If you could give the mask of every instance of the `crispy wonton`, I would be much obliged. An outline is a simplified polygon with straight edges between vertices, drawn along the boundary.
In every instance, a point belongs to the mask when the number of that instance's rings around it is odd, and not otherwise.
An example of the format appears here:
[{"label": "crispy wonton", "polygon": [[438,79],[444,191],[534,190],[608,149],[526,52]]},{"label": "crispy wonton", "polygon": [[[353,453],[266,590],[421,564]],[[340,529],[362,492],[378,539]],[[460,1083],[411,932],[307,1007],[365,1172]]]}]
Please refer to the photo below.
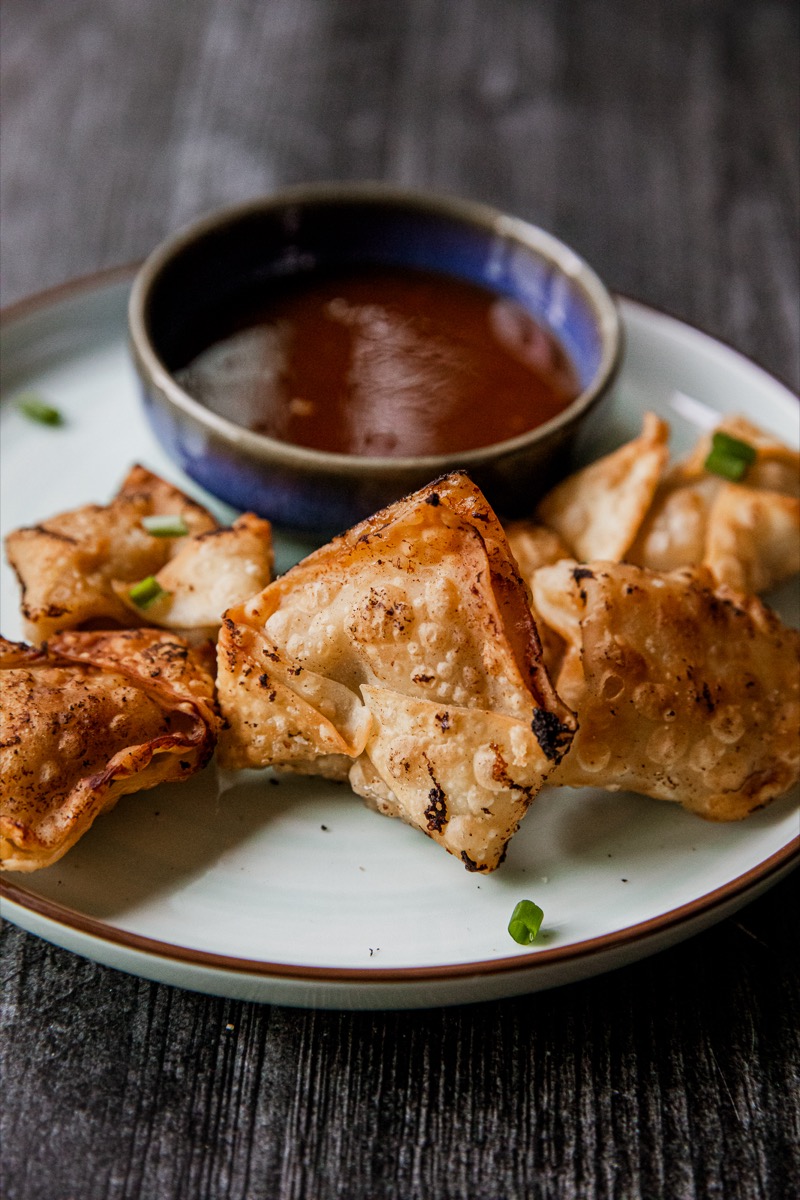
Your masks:
[{"label": "crispy wonton", "polygon": [[113,807],[122,795],[150,788],[162,782],[186,779],[206,764],[213,751],[218,721],[214,710],[213,681],[185,642],[163,632],[145,629],[125,632],[60,634],[41,650],[0,639],[0,676],[4,697],[0,726],[0,869],[30,871],[55,863],[89,828],[97,816]]},{"label": "crispy wonton", "polygon": [[569,645],[556,683],[560,694],[578,712],[579,728],[571,748],[549,781],[554,784],[630,790],[677,803],[715,821],[740,819],[787,790],[797,781],[800,762],[800,632],[783,626],[775,614],[754,597],[741,595],[715,581],[707,570],[659,574],[627,564],[561,562],[536,572],[533,589],[536,608]]},{"label": "crispy wonton", "polygon": [[215,639],[224,611],[262,589],[271,580],[273,558],[269,523],[250,512],[237,518],[230,528],[218,528],[183,540],[184,544],[154,576],[162,591],[143,613],[130,598],[130,585],[112,581],[114,592],[138,622],[144,616],[149,623],[163,628]]},{"label": "crispy wonton", "polygon": [[634,542],[625,556],[631,562],[656,570],[671,571],[682,566],[703,565],[710,569],[716,581],[746,592],[765,592],[800,571],[800,455],[744,418],[736,415],[724,418],[713,432],[723,432],[754,447],[757,457],[740,483],[734,484],[704,469],[712,444],[712,433],[703,435],[687,458],[673,467],[663,479]]},{"label": "crispy wonton", "polygon": [[[91,505],[55,516],[36,526],[16,530],[6,538],[7,556],[21,583],[26,636],[39,642],[64,629],[121,628],[146,625],[177,629],[194,640],[215,635],[224,609],[263,588],[271,577],[272,549],[269,523],[247,513],[229,530],[223,530],[205,508],[141,466],[134,466],[109,506]],[[182,518],[189,534],[176,537],[154,536],[143,527],[141,519],[158,515]],[[165,595],[141,610],[130,599],[131,586],[154,575]]]},{"label": "crispy wonton", "polygon": [[668,458],[669,425],[649,411],[644,417],[640,436],[563,480],[544,497],[537,509],[537,518],[560,535],[574,557],[580,560],[596,559],[621,560],[633,541],[649,508]]},{"label": "crispy wonton", "polygon": [[225,725],[220,742],[220,760],[225,767],[274,766],[346,778],[371,804],[423,830],[473,869],[494,869],[528,804],[571,742],[575,718],[556,696],[541,662],[540,648],[525,592],[498,521],[479,491],[464,475],[455,473],[380,512],[308,557],[259,595],[226,613],[219,644],[218,686]]},{"label": "crispy wonton", "polygon": [[[712,446],[712,433],[704,434],[686,459],[668,468],[667,423],[647,412],[640,436],[560,482],[539,504],[536,518],[565,542],[570,556],[580,560],[626,561],[658,571],[670,571],[689,566],[707,566],[717,581],[746,592],[765,592],[800,571],[800,454],[740,416],[724,417],[715,430],[752,445],[757,455],[741,483],[733,484],[704,468]],[[531,581],[524,560],[548,553],[541,525],[522,521],[509,528],[509,539],[527,581]]]}]

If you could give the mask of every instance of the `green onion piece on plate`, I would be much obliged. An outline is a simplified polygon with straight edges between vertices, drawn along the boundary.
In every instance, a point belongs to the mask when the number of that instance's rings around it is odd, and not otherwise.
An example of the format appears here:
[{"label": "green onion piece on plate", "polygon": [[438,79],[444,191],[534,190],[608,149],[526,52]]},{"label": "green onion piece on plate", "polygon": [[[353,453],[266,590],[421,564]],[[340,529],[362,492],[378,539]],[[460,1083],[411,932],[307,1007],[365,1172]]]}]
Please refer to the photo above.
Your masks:
[{"label": "green onion piece on plate", "polygon": [[756,459],[756,449],[751,445],[720,431],[713,434],[711,451],[704,464],[706,470],[733,482],[737,482],[743,478],[747,470]]},{"label": "green onion piece on plate", "polygon": [[542,909],[531,900],[521,900],[514,908],[508,927],[508,931],[511,936],[518,944],[527,945],[533,941],[539,932],[544,915]]},{"label": "green onion piece on plate", "polygon": [[156,601],[170,594],[162,588],[154,576],[149,576],[132,586],[129,590],[129,597],[136,606],[143,609],[148,607]]},{"label": "green onion piece on plate", "polygon": [[65,421],[60,411],[35,393],[25,393],[17,398],[17,406],[23,415],[38,423],[53,426],[62,425]]},{"label": "green onion piece on plate", "polygon": [[187,535],[189,530],[181,514],[157,514],[142,517],[141,522],[142,527],[152,536],[159,537],[178,537]]}]

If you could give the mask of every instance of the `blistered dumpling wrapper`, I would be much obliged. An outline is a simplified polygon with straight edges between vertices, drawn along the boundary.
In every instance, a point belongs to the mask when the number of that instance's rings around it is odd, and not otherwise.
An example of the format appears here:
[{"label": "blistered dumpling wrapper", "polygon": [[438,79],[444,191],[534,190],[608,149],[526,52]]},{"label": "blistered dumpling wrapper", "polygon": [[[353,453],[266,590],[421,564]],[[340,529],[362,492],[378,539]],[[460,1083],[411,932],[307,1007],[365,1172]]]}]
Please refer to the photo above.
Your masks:
[{"label": "blistered dumpling wrapper", "polygon": [[[25,634],[38,643],[63,630],[155,626],[179,630],[194,640],[215,635],[225,608],[263,588],[272,576],[272,548],[270,524],[248,513],[230,530],[221,530],[215,518],[201,505],[141,466],[134,466],[109,506],[90,505],[52,517],[38,525],[13,531],[6,539],[6,554],[20,581]],[[154,536],[142,525],[142,519],[157,516],[181,518],[189,533],[175,537]],[[153,576],[166,594],[142,609],[130,599],[130,587]]]},{"label": "blistered dumpling wrapper", "polygon": [[[506,844],[531,800],[570,744],[575,727],[574,716],[555,694],[541,659],[541,650],[526,593],[500,525],[480,491],[463,475],[454,473],[387,508],[308,557],[256,597],[226,613],[218,646],[218,688],[225,725],[220,742],[220,762],[227,767],[277,766],[340,776],[347,769],[352,786],[373,804],[423,830],[473,869],[490,870],[500,862]],[[401,779],[390,751],[402,740],[405,751]],[[469,767],[454,771],[456,745]],[[439,743],[434,749],[429,735],[438,731]],[[435,792],[436,819],[429,813]]]},{"label": "blistered dumpling wrapper", "polygon": [[558,533],[574,558],[583,561],[590,559],[622,560],[633,542],[649,509],[668,459],[669,425],[651,412],[647,412],[643,419],[642,433],[638,437],[566,478],[543,498],[536,511],[536,519]]},{"label": "blistered dumpling wrapper", "polygon": [[132,631],[59,634],[42,650],[0,639],[0,681],[4,698],[0,714],[0,869],[27,872],[54,864],[88,830],[97,816],[113,807],[121,796],[153,787],[160,783],[186,779],[206,764],[213,752],[218,725],[211,677],[187,643],[161,631],[144,629]]},{"label": "blistered dumpling wrapper", "polygon": [[716,820],[738,820],[786,791],[797,782],[800,763],[800,633],[783,625],[775,614],[754,596],[745,596],[715,582],[707,569],[660,574],[626,564],[596,563],[582,565],[567,561],[539,570],[533,581],[537,609],[569,645],[557,682],[558,690],[577,712],[580,726],[571,748],[551,778],[553,784],[627,790],[678,803],[701,816]]},{"label": "blistered dumpling wrapper", "polygon": [[636,538],[625,557],[633,563],[660,571],[671,571],[684,566],[703,565],[710,570],[716,582],[744,592],[766,592],[800,571],[800,454],[740,416],[725,417],[713,432],[722,432],[751,446],[757,455],[740,482],[734,484],[704,468],[712,446],[712,432],[703,435],[687,458],[673,467],[665,474]]}]

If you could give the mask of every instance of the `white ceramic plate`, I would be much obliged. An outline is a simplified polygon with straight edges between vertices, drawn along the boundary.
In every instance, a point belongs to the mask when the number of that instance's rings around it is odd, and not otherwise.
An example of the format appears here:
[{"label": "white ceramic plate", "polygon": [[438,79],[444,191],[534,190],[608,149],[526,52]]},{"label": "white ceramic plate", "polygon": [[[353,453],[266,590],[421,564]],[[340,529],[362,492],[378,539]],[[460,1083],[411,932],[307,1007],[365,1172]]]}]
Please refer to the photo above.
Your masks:
[{"label": "white ceramic plate", "polygon": [[[538,799],[512,843],[505,866],[489,877],[475,876],[418,832],[366,810],[345,786],[252,772],[218,782],[213,766],[195,780],[128,797],[55,866],[32,875],[7,875],[0,884],[0,914],[66,949],[137,975],[213,994],[292,1005],[348,1008],[415,1007],[490,999],[559,985],[619,966],[671,945],[729,914],[786,874],[798,857],[798,795],[788,796],[740,824],[711,825],[671,805],[625,794],[546,790]],[[2,343],[4,401],[0,410],[3,532],[91,500],[106,502],[134,460],[187,485],[153,440],[140,410],[126,347],[125,305],[131,275],[117,272],[38,297],[9,312]],[[688,397],[718,411],[742,411],[791,442],[798,436],[798,402],[781,384],[729,349],[675,320],[628,301],[621,301],[628,346],[621,377],[590,450],[593,456],[636,433],[646,406],[670,418],[677,452],[692,443],[697,431],[684,417]],[[509,915],[520,898],[532,898],[545,909],[544,930],[532,948],[518,948],[506,932]],[[19,414],[14,397],[31,389],[51,399],[68,418],[61,430],[35,425]],[[5,636],[21,637],[15,579],[4,565],[0,609]],[[282,570],[309,547],[285,539],[278,550]],[[772,599],[786,618],[798,619],[790,587]]]}]

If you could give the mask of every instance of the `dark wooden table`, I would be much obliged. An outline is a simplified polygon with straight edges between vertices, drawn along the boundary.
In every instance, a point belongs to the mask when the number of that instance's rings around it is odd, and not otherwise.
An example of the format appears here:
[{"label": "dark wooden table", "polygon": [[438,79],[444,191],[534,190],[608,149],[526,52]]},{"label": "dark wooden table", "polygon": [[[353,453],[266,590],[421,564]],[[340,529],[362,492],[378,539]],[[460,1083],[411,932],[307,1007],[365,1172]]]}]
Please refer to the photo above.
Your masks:
[{"label": "dark wooden table", "polygon": [[[200,212],[289,183],[322,178],[381,178],[480,198],[542,224],[575,245],[615,289],[662,307],[729,342],[796,387],[798,383],[798,18],[795,0],[175,0],[5,0],[3,16],[2,265],[5,303],[73,276],[141,257],[168,232]],[[85,1200],[174,1197],[516,1200],[529,1197],[765,1199],[800,1195],[798,880],[796,875],[718,927],[658,957],[583,984],[505,1002],[435,1011],[362,1014],[298,1011],[206,998],[97,967],[7,925],[0,931],[2,994],[0,1037],[0,1193],[5,1200]]]}]

